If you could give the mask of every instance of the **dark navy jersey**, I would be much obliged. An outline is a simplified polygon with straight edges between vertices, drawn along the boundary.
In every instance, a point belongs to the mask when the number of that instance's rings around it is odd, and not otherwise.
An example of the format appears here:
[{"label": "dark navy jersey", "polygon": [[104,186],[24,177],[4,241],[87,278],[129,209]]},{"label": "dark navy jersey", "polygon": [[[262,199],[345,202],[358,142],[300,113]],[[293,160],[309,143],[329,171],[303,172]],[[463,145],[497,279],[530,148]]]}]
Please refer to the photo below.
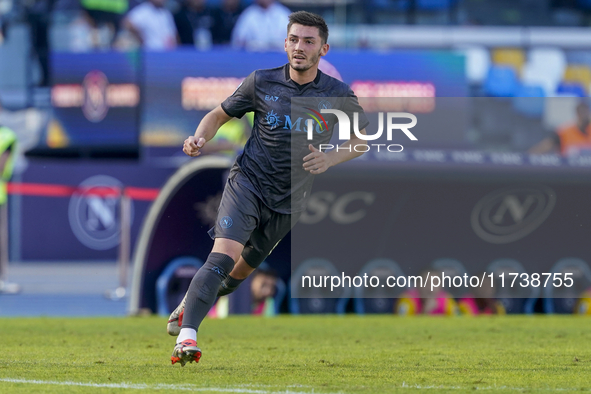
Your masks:
[{"label": "dark navy jersey", "polygon": [[[358,126],[361,131],[369,123],[353,92],[348,85],[319,71],[314,81],[302,87],[289,78],[289,64],[273,69],[257,70],[244,79],[235,92],[220,105],[229,116],[240,118],[246,113],[254,111],[254,123],[251,135],[233,167],[231,172],[240,172],[236,179],[252,191],[271,209],[280,213],[301,212],[305,206],[305,200],[309,196],[314,176],[303,169],[303,157],[310,153],[308,146],[311,142],[317,149],[320,143],[329,143],[337,120],[336,116],[328,114],[319,115],[321,108],[339,109],[347,113],[359,112]],[[308,118],[313,120],[314,139],[310,141],[307,137],[306,128]],[[297,104],[292,107],[292,99]]]}]

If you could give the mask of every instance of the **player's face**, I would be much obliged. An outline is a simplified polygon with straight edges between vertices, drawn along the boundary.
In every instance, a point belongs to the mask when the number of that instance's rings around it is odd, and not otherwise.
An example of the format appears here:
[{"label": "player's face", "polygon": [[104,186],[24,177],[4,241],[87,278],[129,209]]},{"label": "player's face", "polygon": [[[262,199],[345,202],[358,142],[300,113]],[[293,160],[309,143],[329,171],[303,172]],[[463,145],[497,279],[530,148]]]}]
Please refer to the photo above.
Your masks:
[{"label": "player's face", "polygon": [[300,24],[293,24],[285,41],[285,50],[288,56],[288,60],[292,68],[297,71],[306,71],[313,67],[317,67],[320,57],[325,55],[329,48],[328,44],[323,44],[319,35],[319,31],[317,27],[298,25]]}]

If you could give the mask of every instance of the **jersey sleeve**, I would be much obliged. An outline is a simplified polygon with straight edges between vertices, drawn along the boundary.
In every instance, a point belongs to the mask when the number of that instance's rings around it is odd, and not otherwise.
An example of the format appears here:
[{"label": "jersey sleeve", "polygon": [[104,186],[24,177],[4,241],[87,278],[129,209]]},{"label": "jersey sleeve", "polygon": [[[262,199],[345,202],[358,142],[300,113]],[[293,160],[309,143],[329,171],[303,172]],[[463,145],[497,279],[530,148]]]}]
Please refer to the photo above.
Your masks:
[{"label": "jersey sleeve", "polygon": [[232,95],[222,102],[221,106],[228,116],[239,118],[241,118],[244,114],[255,110],[255,83],[256,71],[245,78]]},{"label": "jersey sleeve", "polygon": [[[370,123],[363,109],[359,103],[359,100],[350,87],[347,87],[348,90],[345,96],[346,97],[343,110],[345,113],[349,115],[354,113],[358,113],[358,120],[359,130],[366,128]],[[352,119],[352,115],[350,118]]]}]

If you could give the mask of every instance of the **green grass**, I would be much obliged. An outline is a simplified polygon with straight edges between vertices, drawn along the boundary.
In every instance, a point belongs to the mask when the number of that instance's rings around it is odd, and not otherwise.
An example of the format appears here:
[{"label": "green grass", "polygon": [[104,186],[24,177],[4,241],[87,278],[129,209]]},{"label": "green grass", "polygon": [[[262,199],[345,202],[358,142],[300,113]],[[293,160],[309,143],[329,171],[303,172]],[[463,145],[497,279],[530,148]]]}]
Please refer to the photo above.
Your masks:
[{"label": "green grass", "polygon": [[[181,385],[186,391],[217,392],[227,388],[232,392],[259,393],[285,391],[308,393],[377,393],[425,391],[434,392],[459,392],[480,389],[498,392],[591,391],[591,318],[570,316],[502,317],[424,317],[406,318],[391,316],[334,316],[302,317],[286,316],[272,319],[249,317],[235,317],[224,320],[207,320],[201,328],[199,342],[204,354],[200,364],[170,365],[170,354],[175,340],[165,334],[165,319],[153,317],[143,318],[22,318],[0,319],[0,393],[47,392],[51,393],[162,392],[174,390],[168,385]],[[96,384],[89,386],[57,385],[49,382],[74,382]],[[12,383],[6,379],[26,380]],[[121,387],[122,383],[131,384],[130,388]]]}]

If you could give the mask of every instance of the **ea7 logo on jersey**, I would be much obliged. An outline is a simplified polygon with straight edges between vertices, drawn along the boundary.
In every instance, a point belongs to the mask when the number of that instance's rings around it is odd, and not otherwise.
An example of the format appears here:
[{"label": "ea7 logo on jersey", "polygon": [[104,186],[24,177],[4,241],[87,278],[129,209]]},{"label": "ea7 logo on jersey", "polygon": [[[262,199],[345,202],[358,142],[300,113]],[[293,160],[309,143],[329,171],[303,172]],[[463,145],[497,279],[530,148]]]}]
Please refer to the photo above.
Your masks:
[{"label": "ea7 logo on jersey", "polygon": [[277,101],[279,97],[278,96],[266,95],[265,97],[265,101],[271,101],[275,102]]}]

